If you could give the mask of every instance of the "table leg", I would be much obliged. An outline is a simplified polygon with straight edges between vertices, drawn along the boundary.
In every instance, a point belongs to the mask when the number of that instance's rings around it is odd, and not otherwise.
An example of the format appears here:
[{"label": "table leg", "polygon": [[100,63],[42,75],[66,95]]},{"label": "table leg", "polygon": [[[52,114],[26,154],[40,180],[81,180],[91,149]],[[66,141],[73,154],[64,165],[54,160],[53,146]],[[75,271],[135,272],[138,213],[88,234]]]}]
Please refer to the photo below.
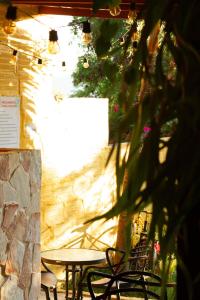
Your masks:
[{"label": "table leg", "polygon": [[81,300],[83,299],[82,290],[82,282],[83,276],[82,278],[83,274],[83,269],[81,264],[80,269],[78,281],[77,288],[77,300]]},{"label": "table leg", "polygon": [[68,293],[69,289],[68,285],[68,281],[69,277],[68,279],[69,276],[68,265],[66,265],[66,274],[65,278],[66,292],[66,297],[65,295],[66,300],[68,300]]},{"label": "table leg", "polygon": [[76,294],[76,277],[75,279],[76,275],[76,265],[72,265],[72,299],[75,300]]}]

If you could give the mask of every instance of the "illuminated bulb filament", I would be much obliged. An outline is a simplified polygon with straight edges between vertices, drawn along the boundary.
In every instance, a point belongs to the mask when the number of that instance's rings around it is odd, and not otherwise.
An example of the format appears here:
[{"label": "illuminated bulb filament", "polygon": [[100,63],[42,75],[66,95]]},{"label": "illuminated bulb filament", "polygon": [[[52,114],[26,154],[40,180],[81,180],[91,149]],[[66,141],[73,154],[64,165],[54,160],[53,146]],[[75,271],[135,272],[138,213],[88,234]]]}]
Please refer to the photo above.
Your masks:
[{"label": "illuminated bulb filament", "polygon": [[85,69],[89,68],[89,64],[87,59],[85,57],[84,59],[83,66]]},{"label": "illuminated bulb filament", "polygon": [[17,50],[13,50],[12,57],[9,62],[11,63],[9,64],[16,65],[17,59]]},{"label": "illuminated bulb filament", "polygon": [[112,16],[117,16],[121,13],[121,9],[120,6],[116,6],[114,7],[110,7],[109,11]]}]

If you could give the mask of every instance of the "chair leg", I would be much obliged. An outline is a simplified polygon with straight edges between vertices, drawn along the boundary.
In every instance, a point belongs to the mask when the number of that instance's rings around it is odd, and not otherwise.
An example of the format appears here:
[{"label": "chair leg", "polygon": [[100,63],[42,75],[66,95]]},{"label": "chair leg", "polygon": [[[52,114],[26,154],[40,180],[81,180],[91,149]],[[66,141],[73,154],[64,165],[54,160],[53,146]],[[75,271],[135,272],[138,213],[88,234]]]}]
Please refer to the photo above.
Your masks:
[{"label": "chair leg", "polygon": [[82,294],[82,287],[80,283],[78,285],[77,296],[77,300],[82,300],[83,299]]},{"label": "chair leg", "polygon": [[50,300],[49,291],[48,287],[43,285],[41,285],[43,289],[45,292],[46,296],[46,300]]},{"label": "chair leg", "polygon": [[53,289],[54,300],[58,300],[57,295],[57,290],[58,289],[54,288]]}]

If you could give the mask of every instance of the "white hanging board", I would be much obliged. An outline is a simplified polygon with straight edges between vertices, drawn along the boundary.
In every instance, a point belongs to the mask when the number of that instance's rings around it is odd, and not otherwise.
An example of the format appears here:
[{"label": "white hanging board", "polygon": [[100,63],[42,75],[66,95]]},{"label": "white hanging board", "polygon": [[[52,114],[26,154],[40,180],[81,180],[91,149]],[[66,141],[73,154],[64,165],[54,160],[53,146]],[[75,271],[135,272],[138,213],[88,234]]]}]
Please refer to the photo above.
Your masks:
[{"label": "white hanging board", "polygon": [[19,148],[20,142],[20,102],[19,97],[15,96],[0,96],[0,148]]}]

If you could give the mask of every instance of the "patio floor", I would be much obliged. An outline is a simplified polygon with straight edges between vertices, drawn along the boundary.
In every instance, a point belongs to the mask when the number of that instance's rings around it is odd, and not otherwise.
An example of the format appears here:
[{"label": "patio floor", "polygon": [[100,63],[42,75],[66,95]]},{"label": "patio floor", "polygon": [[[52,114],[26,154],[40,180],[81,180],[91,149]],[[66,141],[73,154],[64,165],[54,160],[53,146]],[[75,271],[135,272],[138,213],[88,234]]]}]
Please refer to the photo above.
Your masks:
[{"label": "patio floor", "polygon": [[[58,292],[58,300],[65,300],[65,293],[61,292]],[[129,297],[130,298],[126,297],[121,297],[122,300],[124,299],[125,300],[130,300],[128,299],[135,300],[142,300],[141,298]],[[39,299],[40,300],[46,300],[45,294],[41,289],[41,293]],[[90,298],[89,294],[85,293],[83,296],[83,300],[91,300],[91,296]],[[54,294],[50,293],[50,299],[53,300],[54,298],[53,299],[53,295]]]},{"label": "patio floor", "polygon": [[[63,292],[58,292],[58,300],[65,300],[65,293]],[[46,298],[45,293],[42,289],[40,295],[39,300],[46,300]],[[90,294],[83,294],[83,300],[87,300],[91,299],[89,295]],[[53,294],[51,291],[50,295],[50,299],[53,300],[54,298],[53,299]],[[70,294],[69,295],[70,297]]]}]

